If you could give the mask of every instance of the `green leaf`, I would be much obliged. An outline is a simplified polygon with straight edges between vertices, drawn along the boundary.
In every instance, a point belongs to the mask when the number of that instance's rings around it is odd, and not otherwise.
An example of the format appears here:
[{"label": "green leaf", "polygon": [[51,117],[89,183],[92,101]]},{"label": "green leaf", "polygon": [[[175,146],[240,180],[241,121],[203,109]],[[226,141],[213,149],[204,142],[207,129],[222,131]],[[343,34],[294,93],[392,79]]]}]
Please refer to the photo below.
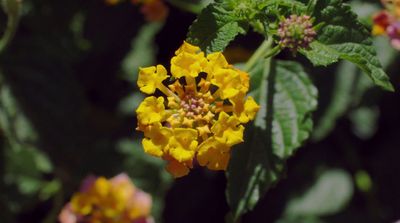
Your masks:
[{"label": "green leaf", "polygon": [[353,195],[353,182],[351,176],[345,171],[337,169],[338,170],[330,170],[323,173],[318,179],[315,184],[302,195],[290,201],[287,206],[285,212],[285,216],[322,216],[334,214],[342,210],[349,202]]},{"label": "green leaf", "polygon": [[[329,101],[329,105],[324,111],[313,132],[313,140],[321,140],[331,132],[334,128],[338,119],[350,111],[350,119],[353,123],[353,130],[358,137],[367,138],[375,132],[375,124],[372,122],[376,121],[376,115],[372,115],[372,111],[367,114],[371,115],[371,119],[360,118],[364,120],[362,121],[352,114],[356,114],[358,110],[369,109],[365,107],[358,108],[365,93],[374,86],[371,80],[367,76],[363,75],[356,65],[342,60],[335,71],[332,95]],[[384,69],[385,69],[395,60],[396,51],[391,47],[386,38],[377,37],[379,38],[374,38],[374,45],[378,52],[378,57]],[[366,113],[362,112],[363,118]],[[356,109],[355,112],[351,110]]]},{"label": "green leaf", "polygon": [[223,51],[228,44],[239,34],[245,34],[247,27],[246,23],[242,22],[240,18],[236,16],[235,12],[227,7],[224,7],[224,3],[212,3],[204,9],[189,29],[187,40],[190,43],[198,46],[207,53],[219,51]]},{"label": "green leaf", "polygon": [[392,91],[394,90],[376,55],[376,51],[372,45],[372,39],[369,32],[358,20],[356,14],[351,11],[351,7],[340,0],[321,0],[317,2],[313,16],[316,20],[315,24],[325,24],[318,31],[318,35],[317,40],[322,44],[313,44],[310,49],[300,51],[315,65],[325,65],[335,62],[335,57],[349,61],[355,64],[369,76],[375,84],[387,90]]},{"label": "green leaf", "polygon": [[265,1],[261,1],[261,3],[257,4],[259,10],[263,9],[268,8],[272,6],[277,6],[289,8],[291,9],[291,11],[301,12],[305,12],[307,10],[307,6],[302,3],[298,1],[288,0],[271,0]]},{"label": "green leaf", "polygon": [[307,50],[303,49],[298,50],[303,54],[316,66],[326,66],[333,63],[337,62],[339,60],[339,56],[337,52],[331,48],[317,41],[313,41],[310,45],[310,49]]},{"label": "green leaf", "polygon": [[285,160],[294,153],[309,136],[312,128],[311,112],[316,109],[317,101],[317,91],[308,76],[303,70],[300,64],[293,62],[288,62],[278,61],[270,65],[268,60],[264,64],[260,63],[251,71],[252,79],[256,79],[255,91],[250,92],[261,106],[253,126],[246,127],[246,142],[234,148],[227,174],[228,181],[227,190],[227,196],[234,218],[237,219],[244,213],[252,209],[264,194],[279,178],[282,172]]}]

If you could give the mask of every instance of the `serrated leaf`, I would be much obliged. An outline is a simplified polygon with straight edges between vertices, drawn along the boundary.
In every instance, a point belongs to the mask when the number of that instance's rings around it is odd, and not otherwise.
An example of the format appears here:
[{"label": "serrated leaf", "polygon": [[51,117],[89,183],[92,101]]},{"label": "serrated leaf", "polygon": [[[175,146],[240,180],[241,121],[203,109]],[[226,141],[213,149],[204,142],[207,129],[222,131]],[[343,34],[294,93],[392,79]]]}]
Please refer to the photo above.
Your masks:
[{"label": "serrated leaf", "polygon": [[257,115],[254,125],[246,129],[246,142],[234,149],[227,174],[228,181],[227,190],[227,196],[234,218],[237,219],[244,213],[252,209],[264,194],[279,178],[283,169],[283,164],[287,158],[295,152],[305,140],[309,137],[312,126],[311,112],[316,109],[316,105],[317,91],[308,76],[303,70],[300,64],[293,62],[288,62],[278,61],[269,67],[269,63],[263,64],[261,63],[251,72],[252,78],[260,76],[262,77],[252,94],[259,103],[261,108]]},{"label": "serrated leaf", "polygon": [[265,8],[273,6],[273,5],[278,6],[290,8],[292,10],[298,12],[304,12],[307,10],[307,6],[302,3],[298,1],[288,0],[270,0],[266,1],[264,0],[257,4],[257,5],[260,10]]},{"label": "serrated leaf", "polygon": [[189,29],[187,40],[190,43],[198,46],[207,53],[219,51],[223,51],[228,44],[239,34],[244,34],[247,30],[245,23],[241,22],[239,18],[235,15],[234,11],[225,8],[222,3],[212,3],[205,8],[201,13],[196,20]]},{"label": "serrated leaf", "polygon": [[[318,32],[318,41],[326,46],[317,45],[307,50],[300,51],[309,58],[314,65],[328,65],[336,60],[331,60],[332,55],[341,59],[347,60],[355,64],[369,76],[375,84],[387,90],[392,91],[394,90],[376,55],[376,51],[372,45],[372,39],[369,32],[358,20],[356,14],[351,11],[351,7],[340,0],[321,0],[317,2],[313,16],[316,20],[315,24],[324,24]],[[327,51],[328,47],[332,50]],[[320,57],[314,56],[319,54]]]},{"label": "serrated leaf", "polygon": [[[321,140],[333,130],[338,119],[346,113],[355,107],[359,106],[363,97],[367,90],[374,86],[371,80],[366,76],[353,64],[343,60],[338,66],[334,74],[335,78],[332,94],[327,107],[324,111],[313,132],[313,140]],[[378,38],[380,37],[374,39],[374,45],[378,52],[378,57],[384,69],[386,69],[393,61],[397,51],[393,49],[385,38]],[[349,120],[353,120],[352,115]],[[374,132],[372,128],[370,133]],[[364,135],[368,137],[368,134]],[[373,126],[371,122],[371,127]]]},{"label": "serrated leaf", "polygon": [[301,49],[298,51],[303,54],[311,61],[314,66],[326,66],[330,64],[334,63],[338,61],[340,56],[336,51],[329,47],[317,41],[313,41],[310,45],[310,49],[307,50]]}]

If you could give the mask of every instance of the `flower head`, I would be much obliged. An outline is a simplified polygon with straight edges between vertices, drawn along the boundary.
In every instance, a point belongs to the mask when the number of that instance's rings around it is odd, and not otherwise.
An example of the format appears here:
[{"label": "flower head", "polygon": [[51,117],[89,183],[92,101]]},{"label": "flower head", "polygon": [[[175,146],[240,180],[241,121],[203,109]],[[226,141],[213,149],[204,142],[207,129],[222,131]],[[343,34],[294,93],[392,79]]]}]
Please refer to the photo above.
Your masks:
[{"label": "flower head", "polygon": [[400,21],[395,14],[391,13],[391,12],[386,10],[382,10],[373,16],[373,21],[372,34],[375,35],[385,35],[389,37],[391,45],[392,45],[394,49],[400,50]]},{"label": "flower head", "polygon": [[392,15],[387,11],[380,11],[380,12],[374,15],[373,18],[373,23],[372,34],[375,35],[381,35],[386,34],[386,30],[395,20],[394,16]]},{"label": "flower head", "polygon": [[314,30],[311,17],[307,15],[297,16],[299,15],[292,15],[288,18],[287,18],[280,22],[278,32],[280,39],[279,43],[282,47],[290,49],[293,53],[296,53],[298,49],[303,48],[308,48],[310,43],[314,40],[316,35],[316,31]]},{"label": "flower head", "polygon": [[170,76],[166,74],[166,70],[161,64],[154,67],[141,68],[139,72],[138,84],[142,92],[149,94],[156,92],[165,95],[160,97],[150,96],[145,98],[136,111],[138,119],[138,130],[143,131],[145,137],[142,142],[145,152],[168,161],[166,169],[176,177],[186,175],[193,166],[193,162],[197,160],[199,164],[213,170],[225,170],[229,160],[231,147],[243,141],[243,124],[253,120],[259,107],[252,97],[245,97],[249,87],[249,79],[248,74],[229,65],[222,53],[218,52],[206,55],[196,46],[184,42],[182,46],[175,52],[175,56],[171,60]]},{"label": "flower head", "polygon": [[384,5],[385,9],[380,11],[373,16],[373,20],[372,35],[385,35],[389,37],[391,45],[396,49],[400,51],[400,0],[381,0],[382,4]]},{"label": "flower head", "polygon": [[152,223],[154,222],[150,216],[151,202],[152,204],[151,198],[148,194],[135,187],[126,174],[120,174],[108,180],[102,176],[98,178],[91,176],[85,179],[81,187],[80,192],[74,194],[70,202],[64,207],[59,216],[59,221],[62,223],[95,223],[99,222],[114,223]]}]

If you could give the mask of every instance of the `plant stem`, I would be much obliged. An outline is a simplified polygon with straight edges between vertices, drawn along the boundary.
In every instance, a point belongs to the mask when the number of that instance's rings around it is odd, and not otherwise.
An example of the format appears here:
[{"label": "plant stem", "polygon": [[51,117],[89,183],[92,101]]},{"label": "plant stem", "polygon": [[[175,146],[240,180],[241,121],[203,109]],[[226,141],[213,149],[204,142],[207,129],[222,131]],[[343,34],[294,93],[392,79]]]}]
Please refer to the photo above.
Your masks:
[{"label": "plant stem", "polygon": [[8,18],[7,19],[7,25],[4,33],[0,40],[0,54],[3,53],[12,39],[13,38],[19,23],[19,11],[15,13],[7,13]]},{"label": "plant stem", "polygon": [[53,201],[53,206],[49,213],[48,214],[42,222],[43,223],[49,223],[56,222],[56,220],[61,209],[62,209],[64,200],[64,192],[62,188],[62,186],[54,196]]},{"label": "plant stem", "polygon": [[245,65],[244,70],[247,72],[249,72],[259,60],[266,56],[270,50],[273,43],[273,39],[272,37],[268,37],[258,48]]},{"label": "plant stem", "polygon": [[182,9],[182,10],[190,12],[195,14],[199,14],[206,5],[204,4],[196,4],[188,3],[182,0],[168,0],[168,2],[178,8]]}]

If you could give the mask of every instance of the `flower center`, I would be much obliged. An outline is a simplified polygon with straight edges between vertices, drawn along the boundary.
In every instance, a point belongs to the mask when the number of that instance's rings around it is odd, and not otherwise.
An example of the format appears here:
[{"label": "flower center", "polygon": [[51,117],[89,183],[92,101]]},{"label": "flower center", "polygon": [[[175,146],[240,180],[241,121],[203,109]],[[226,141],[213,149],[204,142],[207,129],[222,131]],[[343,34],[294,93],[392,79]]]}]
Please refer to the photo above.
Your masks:
[{"label": "flower center", "polygon": [[312,20],[310,16],[302,15],[304,16],[291,15],[290,17],[280,22],[278,32],[280,39],[280,46],[288,48],[295,54],[299,48],[308,48],[310,43],[315,39],[316,33],[312,25]]},{"label": "flower center", "polygon": [[208,104],[204,102],[203,98],[201,97],[197,97],[194,95],[190,94],[186,94],[182,99],[180,103],[180,105],[182,109],[185,113],[185,117],[194,119],[196,117],[204,115],[208,110]]}]

